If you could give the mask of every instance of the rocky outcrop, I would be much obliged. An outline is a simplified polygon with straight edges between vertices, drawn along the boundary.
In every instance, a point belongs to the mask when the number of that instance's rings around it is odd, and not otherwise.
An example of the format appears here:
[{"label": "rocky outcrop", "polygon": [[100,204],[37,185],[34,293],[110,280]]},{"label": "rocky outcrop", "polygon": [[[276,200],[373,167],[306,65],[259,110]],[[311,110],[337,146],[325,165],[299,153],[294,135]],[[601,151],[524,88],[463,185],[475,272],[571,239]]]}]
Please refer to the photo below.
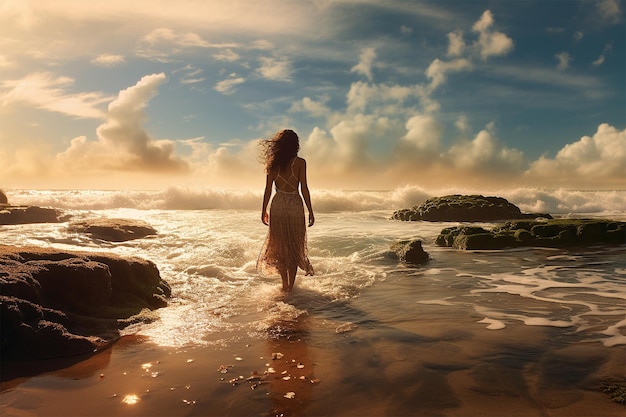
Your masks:
[{"label": "rocky outcrop", "polygon": [[523,214],[517,206],[500,197],[485,197],[481,195],[450,195],[446,196],[430,198],[420,205],[412,208],[399,210],[393,213],[392,218],[397,220],[410,221],[429,221],[440,222],[457,221],[472,222],[495,221],[543,217],[549,219],[553,217],[548,214],[532,213]]},{"label": "rocky outcrop", "polygon": [[82,233],[90,235],[92,238],[116,242],[120,242],[125,241],[142,238],[151,235],[157,234],[156,230],[148,224],[140,220],[114,219],[103,218],[99,219],[93,219],[82,221],[72,222],[68,227],[68,231],[74,233]]},{"label": "rocky outcrop", "polygon": [[500,226],[489,229],[472,226],[457,226],[443,229],[436,239],[436,244],[440,246],[452,247],[464,250],[500,249],[518,247],[582,247],[600,244],[626,244],[626,222],[594,219],[553,219],[545,221],[509,221]]},{"label": "rocky outcrop", "polygon": [[423,250],[421,240],[407,240],[405,241],[401,241],[396,243],[391,246],[391,251],[389,252],[389,256],[395,259],[412,264],[421,264],[427,262],[430,258],[429,254]]},{"label": "rocky outcrop", "polygon": [[169,285],[162,280],[155,264],[149,261],[137,258],[121,258],[115,255],[83,252],[68,252],[45,248],[27,247],[13,247],[0,245],[0,303],[1,337],[0,350],[2,359],[38,359],[89,353],[100,349],[118,338],[120,328],[141,320],[155,320],[149,311],[166,306],[171,292]]},{"label": "rocky outcrop", "polygon": [[10,225],[34,223],[57,223],[67,221],[68,216],[65,216],[61,210],[50,208],[34,206],[22,206],[0,205],[0,225]]},{"label": "rocky outcrop", "polygon": [[1,190],[0,191],[0,205],[8,205],[8,199],[5,193]]}]

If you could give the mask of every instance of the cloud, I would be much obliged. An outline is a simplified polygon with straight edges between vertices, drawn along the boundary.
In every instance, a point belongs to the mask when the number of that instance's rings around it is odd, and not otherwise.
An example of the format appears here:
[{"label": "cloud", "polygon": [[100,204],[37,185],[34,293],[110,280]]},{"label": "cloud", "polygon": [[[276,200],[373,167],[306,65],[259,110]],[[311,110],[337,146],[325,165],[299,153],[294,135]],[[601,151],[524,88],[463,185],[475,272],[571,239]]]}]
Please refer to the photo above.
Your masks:
[{"label": "cloud", "polygon": [[101,54],[91,60],[91,63],[95,65],[107,67],[111,67],[119,65],[124,63],[125,59],[122,55],[106,54]]},{"label": "cloud", "polygon": [[563,33],[565,30],[565,28],[561,27],[548,27],[546,30],[546,32],[552,34],[556,34]]},{"label": "cloud", "polygon": [[370,47],[361,49],[360,59],[359,63],[351,68],[351,72],[359,73],[365,76],[368,80],[372,81],[372,68],[376,53],[374,48]]},{"label": "cloud", "polygon": [[558,71],[563,71],[567,69],[572,59],[568,52],[561,52],[554,55],[558,62],[557,67]]},{"label": "cloud", "polygon": [[[338,187],[355,185],[367,178],[370,186],[379,186],[388,180],[383,173],[389,168],[389,163],[395,143],[405,132],[400,120],[388,117],[368,114],[356,114],[352,116],[345,116],[327,131],[316,127],[301,143],[301,147],[310,164],[313,175],[321,182],[328,184],[334,181]],[[377,173],[376,178],[371,177],[373,172]]]},{"label": "cloud", "polygon": [[576,142],[564,146],[553,159],[546,156],[541,157],[533,163],[525,175],[529,178],[548,179],[556,183],[567,183],[581,187],[590,184],[594,185],[603,184],[607,186],[615,185],[624,186],[626,175],[626,129],[621,131],[608,124],[604,123],[598,126],[596,133],[592,136],[584,136]]},{"label": "cloud", "polygon": [[74,93],[65,92],[73,85],[74,81],[71,77],[57,77],[47,72],[34,72],[19,80],[4,81],[0,84],[4,90],[0,92],[0,104],[7,106],[19,103],[30,105],[37,108],[81,118],[102,118],[104,114],[99,106],[112,99],[100,92]]},{"label": "cloud", "polygon": [[229,95],[234,93],[236,91],[235,86],[243,83],[247,80],[242,77],[238,77],[236,73],[231,73],[228,78],[219,82],[215,86],[215,90],[225,95]]},{"label": "cloud", "polygon": [[204,71],[189,64],[184,67],[172,71],[172,74],[176,74],[182,72],[183,74],[179,80],[180,84],[194,84],[199,83],[205,81],[205,78],[199,76],[204,72]]},{"label": "cloud", "polygon": [[351,114],[368,112],[398,116],[412,111],[411,102],[418,101],[424,106],[432,105],[424,87],[420,85],[415,85],[403,86],[395,84],[372,84],[360,81],[352,83],[346,96],[347,102],[347,106],[346,113]]},{"label": "cloud", "polygon": [[138,46],[135,51],[135,54],[140,57],[153,60],[160,62],[172,62],[171,57],[191,48],[202,48],[223,49],[230,52],[218,52],[216,55],[223,60],[227,60],[236,55],[229,49],[238,47],[238,43],[213,43],[206,40],[200,35],[196,33],[188,31],[187,32],[177,31],[170,28],[162,27],[151,31],[141,39]]},{"label": "cloud", "polygon": [[615,24],[620,22],[623,17],[623,13],[620,4],[618,0],[603,0],[596,2],[596,10],[597,14],[602,20],[608,24]]},{"label": "cloud", "polygon": [[259,59],[261,66],[257,69],[256,73],[261,77],[269,80],[291,82],[292,80],[292,70],[290,61],[284,58],[260,57]]},{"label": "cloud", "polygon": [[436,59],[430,64],[426,71],[427,78],[431,79],[430,90],[433,90],[445,82],[447,74],[451,72],[458,72],[472,69],[473,65],[468,59],[460,58],[447,62]]},{"label": "cloud", "polygon": [[321,117],[331,115],[331,111],[324,103],[327,99],[320,101],[316,101],[308,97],[305,97],[301,100],[293,103],[288,112],[300,112],[307,113],[315,117]]},{"label": "cloud", "polygon": [[596,99],[604,97],[608,92],[602,80],[596,77],[585,75],[572,74],[567,72],[560,72],[550,68],[527,66],[523,67],[515,66],[500,65],[490,69],[494,75],[533,84],[544,85],[547,87],[557,87],[562,89],[579,91],[582,94],[589,98]]},{"label": "cloud", "polygon": [[194,47],[209,48],[230,48],[239,46],[235,43],[211,43],[205,40],[198,34],[191,32],[178,32],[169,28],[156,28],[143,37],[143,41],[151,45],[162,44],[166,44],[175,45],[182,48],[190,48]]},{"label": "cloud", "polygon": [[62,167],[87,173],[95,171],[116,171],[183,172],[188,169],[187,163],[174,155],[174,146],[172,142],[167,140],[155,140],[143,127],[146,117],[145,109],[150,99],[156,95],[158,86],[166,80],[165,74],[160,73],[145,76],[135,85],[119,92],[118,97],[109,104],[105,122],[97,128],[98,141],[90,141],[83,135],[72,140],[69,148],[57,155],[57,160]]},{"label": "cloud", "polygon": [[164,42],[171,43],[186,47],[195,46],[205,47],[209,44],[198,35],[190,32],[184,33],[177,33],[173,30],[168,28],[158,28],[151,31],[151,32],[144,36],[143,41],[144,41],[152,45]]},{"label": "cloud", "polygon": [[515,174],[520,173],[524,165],[524,156],[522,152],[516,149],[504,146],[496,136],[493,131],[493,125],[490,124],[476,135],[474,139],[470,140],[461,140],[449,148],[446,154],[454,166],[463,170],[469,170],[473,172],[488,172],[504,174],[508,173]]},{"label": "cloud", "polygon": [[461,31],[452,32],[447,35],[449,40],[448,52],[448,56],[460,56],[464,51],[465,47],[465,43],[463,39],[463,35]]},{"label": "cloud", "polygon": [[612,52],[613,48],[612,43],[607,43],[603,49],[602,53],[600,55],[596,61],[592,62],[593,67],[594,66],[598,66],[602,65],[605,61],[606,57],[606,55]]},{"label": "cloud", "polygon": [[593,67],[594,66],[598,66],[602,65],[605,61],[605,57],[602,53],[596,60],[592,62]]},{"label": "cloud", "polygon": [[528,165],[523,152],[505,145],[493,134],[493,127],[489,126],[481,131],[472,139],[463,139],[446,149],[442,141],[443,131],[441,122],[434,115],[418,114],[411,117],[403,124],[401,118],[359,114],[342,120],[326,131],[316,126],[306,139],[301,140],[302,152],[309,162],[310,178],[314,179],[318,187],[348,188],[363,185],[363,180],[367,179],[367,186],[373,188],[387,188],[410,183],[437,185],[455,184],[463,185],[492,183],[496,184],[519,177]]},{"label": "cloud", "polygon": [[236,61],[240,59],[240,57],[238,53],[232,51],[230,48],[226,48],[212,55],[214,58],[220,61],[232,62]]},{"label": "cloud", "polygon": [[500,56],[508,54],[513,49],[514,45],[512,39],[502,32],[492,30],[491,28],[494,22],[493,16],[490,10],[486,10],[478,21],[473,25],[473,31],[479,33],[479,38],[475,45],[478,49],[481,57],[485,59],[492,56]]},{"label": "cloud", "polygon": [[404,35],[410,35],[413,31],[414,30],[410,27],[405,25],[401,25],[400,30],[400,32]]},{"label": "cloud", "polygon": [[[410,155],[411,158],[417,157],[422,159],[437,156],[440,151],[442,131],[442,125],[431,115],[424,115],[421,114],[410,117],[405,125],[407,132],[399,141],[399,148],[404,156]],[[410,149],[416,152],[406,152]]]}]

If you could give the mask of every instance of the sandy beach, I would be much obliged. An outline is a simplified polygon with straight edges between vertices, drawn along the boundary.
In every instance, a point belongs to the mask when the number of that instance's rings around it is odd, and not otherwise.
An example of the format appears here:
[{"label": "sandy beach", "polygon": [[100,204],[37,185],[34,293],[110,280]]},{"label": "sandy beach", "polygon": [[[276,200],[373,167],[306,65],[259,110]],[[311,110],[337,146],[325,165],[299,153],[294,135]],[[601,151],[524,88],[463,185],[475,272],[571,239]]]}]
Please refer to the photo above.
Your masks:
[{"label": "sandy beach", "polygon": [[[68,209],[75,219],[110,218],[141,219],[159,231],[157,235],[115,244],[70,232],[62,222],[5,227],[3,234],[6,243],[139,257],[152,260],[173,290],[167,306],[154,311],[159,320],[128,326],[116,344],[90,357],[70,357],[35,363],[2,363],[1,416],[392,416],[565,416],[624,416],[624,405],[613,401],[602,389],[604,383],[624,383],[625,355],[623,284],[626,273],[622,246],[595,246],[587,248],[519,248],[496,251],[466,251],[434,245],[435,236],[450,223],[392,221],[390,210],[322,211],[309,235],[310,256],[317,273],[312,277],[299,276],[293,294],[281,294],[279,278],[260,278],[254,267],[266,231],[255,210],[91,209]],[[422,265],[410,266],[388,256],[390,245],[407,238],[420,239],[431,260]],[[77,198],[100,204],[109,194],[60,193],[60,197]],[[384,201],[388,193],[362,193],[359,202]],[[328,194],[327,206],[343,201],[344,195]]]},{"label": "sandy beach", "polygon": [[[107,350],[62,369],[2,382],[2,416],[90,416],[113,415],[146,416],[250,416],[298,415],[309,416],[334,415],[359,416],[624,416],[624,406],[611,401],[599,388],[602,381],[622,379],[626,363],[623,346],[608,348],[598,343],[572,343],[574,335],[566,335],[554,328],[519,325],[496,331],[487,330],[464,308],[423,304],[399,318],[399,310],[383,295],[413,284],[408,277],[398,279],[366,292],[358,299],[339,307],[362,317],[358,322],[341,324],[330,330],[327,324],[333,312],[323,313],[323,308],[295,319],[277,321],[262,335],[230,334],[227,343],[220,343],[220,335],[214,335],[210,346],[160,347],[141,337],[127,335]],[[302,298],[296,293],[281,300],[301,308]],[[375,304],[377,314],[366,313]],[[10,374],[11,368],[4,368],[3,375]]]}]

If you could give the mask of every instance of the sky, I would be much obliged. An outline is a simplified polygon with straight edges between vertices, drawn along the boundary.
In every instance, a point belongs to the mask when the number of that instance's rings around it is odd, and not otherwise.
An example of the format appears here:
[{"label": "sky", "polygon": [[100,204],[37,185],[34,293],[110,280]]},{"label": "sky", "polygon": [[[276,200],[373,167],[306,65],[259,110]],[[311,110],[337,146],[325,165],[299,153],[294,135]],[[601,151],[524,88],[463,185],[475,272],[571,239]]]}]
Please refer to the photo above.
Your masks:
[{"label": "sky", "polygon": [[108,0],[102,3],[79,0],[0,0],[0,189],[160,189],[175,185],[228,188],[263,188],[265,180],[263,166],[258,159],[258,141],[288,127],[300,136],[300,156],[307,160],[309,187],[330,189],[392,189],[406,185],[482,189],[526,187],[585,189],[626,189],[626,54],[625,5],[623,0],[477,0],[473,1],[347,0],[179,0]]}]

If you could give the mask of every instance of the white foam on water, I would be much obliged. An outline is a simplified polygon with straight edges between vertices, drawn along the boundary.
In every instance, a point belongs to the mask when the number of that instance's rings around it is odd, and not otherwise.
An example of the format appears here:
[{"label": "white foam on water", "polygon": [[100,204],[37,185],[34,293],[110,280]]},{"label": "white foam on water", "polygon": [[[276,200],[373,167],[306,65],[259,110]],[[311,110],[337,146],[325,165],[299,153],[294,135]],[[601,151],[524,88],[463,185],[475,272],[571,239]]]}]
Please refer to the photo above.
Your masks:
[{"label": "white foam on water", "polygon": [[[393,190],[381,191],[335,190],[313,189],[312,196],[316,211],[325,213],[338,212],[354,212],[378,210],[395,210],[414,207],[424,202],[428,198],[450,194],[479,194],[487,196],[500,196],[506,198],[525,212],[549,213],[554,215],[565,216],[591,215],[601,217],[626,218],[626,190],[598,190],[584,191],[564,189],[520,188],[507,190],[439,189],[427,190],[419,186],[403,186]],[[228,190],[212,188],[178,186],[159,190],[4,190],[11,204],[48,206],[65,209],[88,210],[100,210],[122,208],[169,210],[256,210],[262,197],[263,189],[249,190]]]},{"label": "white foam on water", "polygon": [[[160,321],[133,329],[162,344],[181,346],[196,343],[221,343],[225,333],[262,332],[274,323],[333,305],[337,301],[351,299],[395,274],[415,275],[416,279],[445,283],[451,276],[466,283],[458,289],[465,297],[450,297],[447,288],[418,303],[444,306],[473,305],[489,329],[512,323],[546,326],[582,332],[608,345],[624,344],[624,333],[626,265],[618,260],[624,249],[590,249],[582,256],[560,250],[546,250],[540,254],[520,250],[504,252],[505,257],[497,257],[495,252],[475,252],[451,256],[454,250],[435,247],[432,241],[447,223],[389,221],[392,210],[418,204],[433,194],[418,187],[405,187],[390,191],[316,191],[313,204],[318,210],[316,225],[308,230],[309,254],[317,275],[313,277],[298,276],[296,292],[286,298],[280,292],[280,277],[264,278],[257,275],[254,265],[268,229],[259,220],[261,191],[225,191],[196,188],[172,188],[161,191],[85,191],[7,190],[9,200],[14,204],[48,205],[65,208],[78,219],[119,217],[144,220],[157,229],[159,235],[133,241],[118,243],[94,240],[84,235],[67,233],[67,224],[24,225],[1,227],[3,243],[14,245],[30,244],[72,250],[113,252],[123,256],[138,256],[155,261],[162,275],[172,286],[173,297],[168,308],[159,310]],[[569,213],[572,209],[595,210],[598,216],[626,208],[626,192],[578,192],[563,190],[554,193],[533,189],[517,189],[503,195],[513,202],[525,201],[526,209],[545,207],[532,205],[530,200],[545,199],[547,206]],[[423,239],[426,250],[444,262],[428,268],[408,268],[388,259],[385,255],[391,244],[403,239]],[[512,306],[485,304],[493,294],[505,294],[521,301]],[[524,267],[510,265],[506,255],[519,261]],[[344,322],[354,322],[361,318],[343,317]],[[594,319],[605,323],[599,330]]]},{"label": "white foam on water", "polygon": [[483,323],[488,324],[487,329],[492,330],[500,330],[505,328],[506,326],[503,321],[492,319],[485,317],[485,318],[477,322],[479,323]]}]

